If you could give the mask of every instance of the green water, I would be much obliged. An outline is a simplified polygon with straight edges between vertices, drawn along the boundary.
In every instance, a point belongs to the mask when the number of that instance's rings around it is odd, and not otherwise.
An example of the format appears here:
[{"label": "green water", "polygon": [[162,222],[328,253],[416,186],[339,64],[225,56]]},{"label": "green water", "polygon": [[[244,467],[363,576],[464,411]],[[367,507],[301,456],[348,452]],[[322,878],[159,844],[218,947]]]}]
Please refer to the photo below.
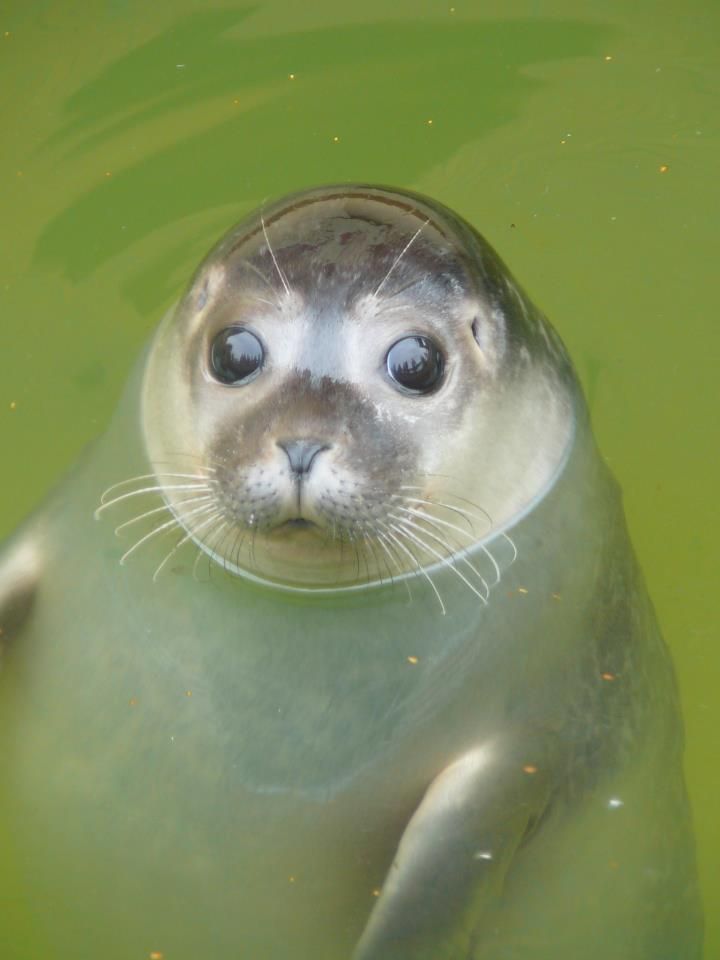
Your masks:
[{"label": "green water", "polygon": [[266,198],[315,183],[358,179],[401,185],[429,193],[462,212],[487,235],[564,336],[584,381],[602,449],[623,484],[631,531],[678,668],[687,726],[687,774],[694,805],[707,914],[707,959],[720,957],[717,790],[720,783],[716,568],[720,477],[717,430],[720,329],[714,315],[720,149],[718,112],[720,5],[709,0],[678,5],[667,2],[423,2],[367,0],[355,6],[320,0],[301,5],[284,0],[244,6],[184,0],[146,5],[133,0],[87,3],[6,2],[0,8],[0,184],[0,433],[4,455],[0,536],[27,514],[109,416],[132,360],[164,308],[172,301],[198,259],[231,222]]}]

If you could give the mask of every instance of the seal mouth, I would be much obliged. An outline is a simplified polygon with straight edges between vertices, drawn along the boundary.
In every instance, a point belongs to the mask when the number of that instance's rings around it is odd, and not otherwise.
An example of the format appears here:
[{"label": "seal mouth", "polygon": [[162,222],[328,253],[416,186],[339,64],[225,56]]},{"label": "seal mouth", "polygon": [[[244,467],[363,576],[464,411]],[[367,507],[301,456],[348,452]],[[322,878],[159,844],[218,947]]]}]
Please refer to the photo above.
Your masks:
[{"label": "seal mouth", "polygon": [[296,518],[290,518],[280,526],[300,529],[310,528],[318,526],[313,521],[300,517],[294,517]]}]

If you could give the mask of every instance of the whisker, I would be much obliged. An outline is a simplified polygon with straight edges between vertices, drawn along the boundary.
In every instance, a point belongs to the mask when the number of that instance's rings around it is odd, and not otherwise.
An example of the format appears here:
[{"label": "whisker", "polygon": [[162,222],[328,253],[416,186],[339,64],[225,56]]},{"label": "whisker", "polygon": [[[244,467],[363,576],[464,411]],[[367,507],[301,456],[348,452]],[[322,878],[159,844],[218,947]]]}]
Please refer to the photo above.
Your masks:
[{"label": "whisker", "polygon": [[152,580],[156,583],[160,573],[169,561],[182,546],[197,535],[197,533],[221,515],[219,510],[215,510],[217,511],[191,530],[187,527],[187,532],[174,546],[160,563],[153,574]]},{"label": "whisker", "polygon": [[513,557],[509,564],[512,565],[516,560],[518,556],[517,548],[513,540],[505,532],[502,535],[504,539],[508,542],[511,547],[513,551]]},{"label": "whisker", "polygon": [[[363,539],[367,541],[369,545],[374,558],[378,567],[383,566],[386,570],[391,582],[394,581],[393,571],[389,564],[386,552],[384,545],[379,542],[378,537],[378,531],[375,524],[371,522],[365,525],[362,533]],[[376,546],[382,550],[379,561]]]},{"label": "whisker", "polygon": [[286,294],[290,296],[291,292],[285,275],[281,269],[271,245],[269,239],[264,220],[264,216],[261,214],[261,223],[264,236],[267,247],[284,288]]},{"label": "whisker", "polygon": [[167,530],[180,526],[184,526],[188,518],[198,513],[212,509],[213,504],[203,504],[202,506],[186,514],[182,519],[174,515],[172,519],[162,524],[146,534],[125,552],[120,559],[120,564],[124,565],[129,557],[144,543]]},{"label": "whisker", "polygon": [[[439,553],[417,536],[407,529],[407,521],[401,522],[401,528],[405,536],[414,542],[456,573],[463,583],[485,604],[487,604],[487,599],[448,558]],[[395,525],[391,525],[394,529],[398,529]]]},{"label": "whisker", "polygon": [[[456,500],[466,504],[481,513],[492,526],[493,521],[491,515],[478,504],[475,502],[463,496],[447,490],[446,494]],[[446,480],[452,480],[453,478],[447,475],[436,473],[428,473],[424,476],[431,477],[435,477]]]},{"label": "whisker", "polygon": [[[386,535],[374,530],[374,537],[378,543],[386,553],[390,560],[394,562],[400,574],[404,573],[402,567],[386,542],[385,544]],[[401,580],[406,589],[408,596],[408,600],[412,605],[413,597],[408,578],[406,577]],[[388,562],[388,569],[391,583],[394,583],[394,578]]]},{"label": "whisker", "polygon": [[472,518],[482,521],[491,523],[489,516],[481,516],[439,500],[433,500],[424,498],[393,495],[393,499],[398,499],[405,503],[415,503],[432,507],[440,507],[457,514],[468,523],[471,532],[475,535],[475,528],[472,522]]},{"label": "whisker", "polygon": [[438,589],[427,571],[419,562],[410,549],[406,547],[396,535],[389,530],[387,524],[381,524],[386,530],[386,534],[410,559],[414,564],[417,570],[418,574],[422,574],[429,583],[439,603],[442,615],[446,615],[446,608]]},{"label": "whisker", "polygon": [[417,312],[417,307],[415,304],[407,303],[402,303],[400,304],[390,305],[382,308],[376,311],[378,316],[391,312],[394,312],[404,310],[412,310]]},{"label": "whisker", "polygon": [[252,298],[252,300],[266,305],[278,310],[278,304],[261,297],[254,295]]},{"label": "whisker", "polygon": [[[372,555],[374,566],[380,579],[380,584],[384,583],[384,579],[381,571],[384,567],[386,569],[391,583],[393,582],[392,572],[388,565],[386,557],[382,556],[382,563],[378,558],[378,554],[375,548],[374,538],[369,535],[366,531],[362,531],[362,539],[363,545],[367,547]],[[370,578],[368,575],[368,583]]]},{"label": "whisker", "polygon": [[[251,533],[250,550],[249,550],[251,562],[252,562],[253,566],[256,566],[256,559],[255,548],[258,529],[257,526],[253,526]],[[239,551],[235,562],[236,566],[239,566]]]},{"label": "whisker", "polygon": [[[237,544],[239,538],[242,539],[243,534],[235,527],[229,524],[229,528],[225,535],[213,549],[213,559],[218,566],[222,567],[226,575],[231,575],[231,571],[228,570],[228,564],[231,553]],[[225,546],[230,536],[235,538],[232,547],[228,550]]]},{"label": "whisker", "polygon": [[[360,542],[355,537],[354,540],[356,553],[359,557],[361,555],[364,562],[366,573],[365,579],[368,584],[371,580],[372,574],[371,575],[367,554],[364,548],[364,538]],[[378,569],[378,573],[380,576],[380,581],[382,584],[382,577]],[[377,561],[375,557],[375,566],[377,569]]]},{"label": "whisker", "polygon": [[472,544],[476,542],[474,530],[469,531],[457,525],[441,519],[433,514],[420,510],[409,507],[398,506],[397,509],[412,516],[427,520],[431,520],[436,523],[453,530],[459,533],[463,536],[469,539]]},{"label": "whisker", "polygon": [[106,503],[109,494],[116,490],[134,483],[147,480],[158,480],[162,478],[196,480],[209,480],[209,477],[198,474],[174,473],[159,473],[155,472],[137,476],[119,482],[112,485],[105,490],[101,496],[100,501],[101,505]]},{"label": "whisker", "polygon": [[385,284],[414,242],[424,228],[430,222],[429,217],[416,231],[395,260],[386,274],[374,291],[373,297],[377,297]]},{"label": "whisker", "polygon": [[[492,564],[495,572],[495,580],[492,586],[496,586],[501,581],[501,572],[498,564],[493,556],[485,545],[473,541],[473,546],[485,554]],[[457,531],[466,537],[470,536],[466,530],[432,515],[432,522]],[[407,508],[399,507],[398,509],[416,516],[429,520],[429,515],[425,513]]]},{"label": "whisker", "polygon": [[[482,511],[482,516],[442,501],[417,497],[402,497],[393,494],[394,499],[399,499],[406,503],[417,503],[431,507],[439,506],[458,514],[466,520],[472,529],[474,529],[470,518],[473,517],[488,523],[491,528],[493,522],[490,514],[471,500],[452,494],[455,498],[467,503],[475,509]],[[484,544],[477,544],[478,548],[488,557],[495,570],[496,582],[500,582],[501,576],[499,565],[490,551]],[[518,552],[515,543],[507,533],[503,532],[499,535],[507,541],[513,552],[513,556],[507,566],[511,565],[517,560]],[[422,487],[406,485],[399,489],[407,489],[422,490]],[[446,523],[435,516],[435,521]]]},{"label": "whisker", "polygon": [[[161,460],[153,459],[153,464],[172,464],[176,463],[178,459],[198,460],[203,464],[203,468],[206,472],[213,473],[217,472],[217,467],[226,467],[228,460],[215,456],[210,457],[207,453],[203,452],[202,454],[189,451],[168,451],[168,455],[174,458],[170,460]],[[218,466],[211,466],[208,464],[215,464]],[[212,479],[209,476],[205,479]]]},{"label": "whisker", "polygon": [[[238,531],[236,538],[236,544],[233,548],[234,552],[234,566],[241,569],[240,553],[246,538],[246,533],[242,531]],[[253,534],[251,538],[248,550],[252,564],[254,567],[256,563],[255,556],[255,542],[256,530],[253,530]],[[227,572],[232,575],[232,571]]]},{"label": "whisker", "polygon": [[[244,266],[253,271],[268,287],[273,293],[276,293],[275,288],[271,282],[259,268],[245,257],[240,263],[240,265]],[[278,307],[278,303],[270,303],[271,306]]]},{"label": "whisker", "polygon": [[355,578],[359,580],[360,574],[359,555],[356,543],[348,530],[348,544],[352,547],[353,551],[354,558],[355,564]]},{"label": "whisker", "polygon": [[[490,588],[487,581],[466,555],[466,549],[458,545],[457,550],[452,553],[460,558],[475,574],[481,582],[486,592],[486,600],[489,598]],[[410,513],[414,516],[418,517],[437,529],[438,525],[442,525],[458,531],[467,537],[468,533],[455,525],[445,522],[437,518],[431,518],[427,515],[419,511],[411,511],[404,508],[398,508],[406,513]],[[434,540],[447,548],[451,546],[440,538],[431,534],[411,521],[404,521],[400,518],[396,517],[392,514],[388,515],[403,522],[409,523],[412,527],[429,536]],[[499,575],[499,569],[495,563],[496,570]]]},{"label": "whisker", "polygon": [[[208,576],[211,576],[210,572],[212,568],[214,560],[212,556],[198,544],[197,550],[197,554],[193,565],[192,572],[193,579],[197,581],[197,571],[200,559],[205,558],[208,562]],[[215,548],[211,537],[219,535],[223,529],[229,525],[228,521],[223,521],[215,531],[211,531],[210,535],[205,538],[205,546],[214,553]]]},{"label": "whisker", "polygon": [[[228,522],[228,529],[223,537],[213,549],[213,557],[211,558],[217,566],[221,567],[226,577],[233,576],[232,572],[228,567],[231,555],[236,546],[239,547],[244,539],[244,533],[239,530]],[[226,549],[227,540],[234,536],[234,540],[230,549]]]},{"label": "whisker", "polygon": [[[392,543],[388,543],[387,547],[390,552],[391,557],[394,561],[400,574],[407,572],[403,564],[396,554],[395,549]],[[383,541],[387,539],[388,534],[377,533],[378,537]]]},{"label": "whisker", "polygon": [[198,490],[210,492],[212,488],[207,484],[197,484],[193,485],[161,485],[152,487],[148,487],[126,493],[103,503],[95,510],[94,515],[96,519],[105,511],[118,503],[133,497],[148,493],[161,494],[170,491],[181,491]]},{"label": "whisker", "polygon": [[[394,298],[409,289],[421,283],[425,280],[425,276],[423,275],[408,282],[399,288],[392,293],[387,295],[383,299],[383,303]],[[412,307],[412,304],[408,304],[407,307]],[[423,224],[424,227],[427,224]]]},{"label": "whisker", "polygon": [[[195,453],[191,450],[168,450],[167,455],[173,459],[167,460],[157,460],[154,456],[152,461],[154,467],[167,463],[175,464],[178,459],[185,460],[199,460],[204,464],[208,456],[204,453]],[[155,474],[148,474],[148,476],[155,476]],[[212,467],[207,467],[208,470],[212,470]]]},{"label": "whisker", "polygon": [[181,500],[174,504],[167,503],[143,513],[126,521],[115,528],[114,532],[116,536],[119,536],[121,531],[134,524],[156,514],[174,509],[189,503],[197,503],[213,499],[212,495],[200,497],[194,497]]}]

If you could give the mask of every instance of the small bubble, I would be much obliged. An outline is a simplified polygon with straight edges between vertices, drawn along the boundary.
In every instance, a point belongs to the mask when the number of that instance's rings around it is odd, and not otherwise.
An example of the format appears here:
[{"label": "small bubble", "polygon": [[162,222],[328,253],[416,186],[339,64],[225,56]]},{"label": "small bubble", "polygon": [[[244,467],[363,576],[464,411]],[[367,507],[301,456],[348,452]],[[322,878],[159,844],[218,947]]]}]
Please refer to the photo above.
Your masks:
[{"label": "small bubble", "polygon": [[288,79],[293,80],[297,77],[296,76],[293,72],[288,75]]},{"label": "small bubble", "polygon": [[15,401],[11,401],[9,407],[10,405],[10,410],[14,411],[15,410],[17,409],[17,402]]},{"label": "small bubble", "polygon": [[333,136],[333,142],[337,143],[340,141],[340,137],[338,136]]},{"label": "small bubble", "polygon": [[415,665],[419,663],[419,659],[417,656],[413,655],[409,655],[407,658],[407,662],[413,665]]},{"label": "small bubble", "polygon": [[522,767],[523,772],[531,775],[538,772],[538,766],[531,764],[527,764]]},{"label": "small bubble", "polygon": [[617,679],[616,675],[609,672],[605,672],[601,674],[601,679],[605,680],[606,681],[613,681]]},{"label": "small bubble", "polygon": [[665,164],[661,164],[659,168],[659,172],[662,173],[667,173],[669,170],[669,165]]}]

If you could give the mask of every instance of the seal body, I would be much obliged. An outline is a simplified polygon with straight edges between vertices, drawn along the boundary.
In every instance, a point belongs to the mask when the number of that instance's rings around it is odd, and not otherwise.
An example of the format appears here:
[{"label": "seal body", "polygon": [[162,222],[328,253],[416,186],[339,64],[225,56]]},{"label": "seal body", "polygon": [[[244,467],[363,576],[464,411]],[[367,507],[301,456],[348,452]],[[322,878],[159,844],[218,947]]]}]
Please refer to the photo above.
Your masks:
[{"label": "seal body", "polygon": [[5,643],[0,706],[4,764],[2,804],[11,860],[6,938],[12,958],[261,957],[270,960],[606,960],[690,960],[701,955],[701,929],[689,813],[682,776],[682,732],[673,672],[627,536],[618,488],[596,451],[583,400],[561,342],[485,242],[455,214],[417,194],[359,186],[322,188],[286,199],[235,227],[202,264],[177,308],[166,317],[133,376],[111,427],[45,505],[6,545],[0,564],[0,614]]}]

